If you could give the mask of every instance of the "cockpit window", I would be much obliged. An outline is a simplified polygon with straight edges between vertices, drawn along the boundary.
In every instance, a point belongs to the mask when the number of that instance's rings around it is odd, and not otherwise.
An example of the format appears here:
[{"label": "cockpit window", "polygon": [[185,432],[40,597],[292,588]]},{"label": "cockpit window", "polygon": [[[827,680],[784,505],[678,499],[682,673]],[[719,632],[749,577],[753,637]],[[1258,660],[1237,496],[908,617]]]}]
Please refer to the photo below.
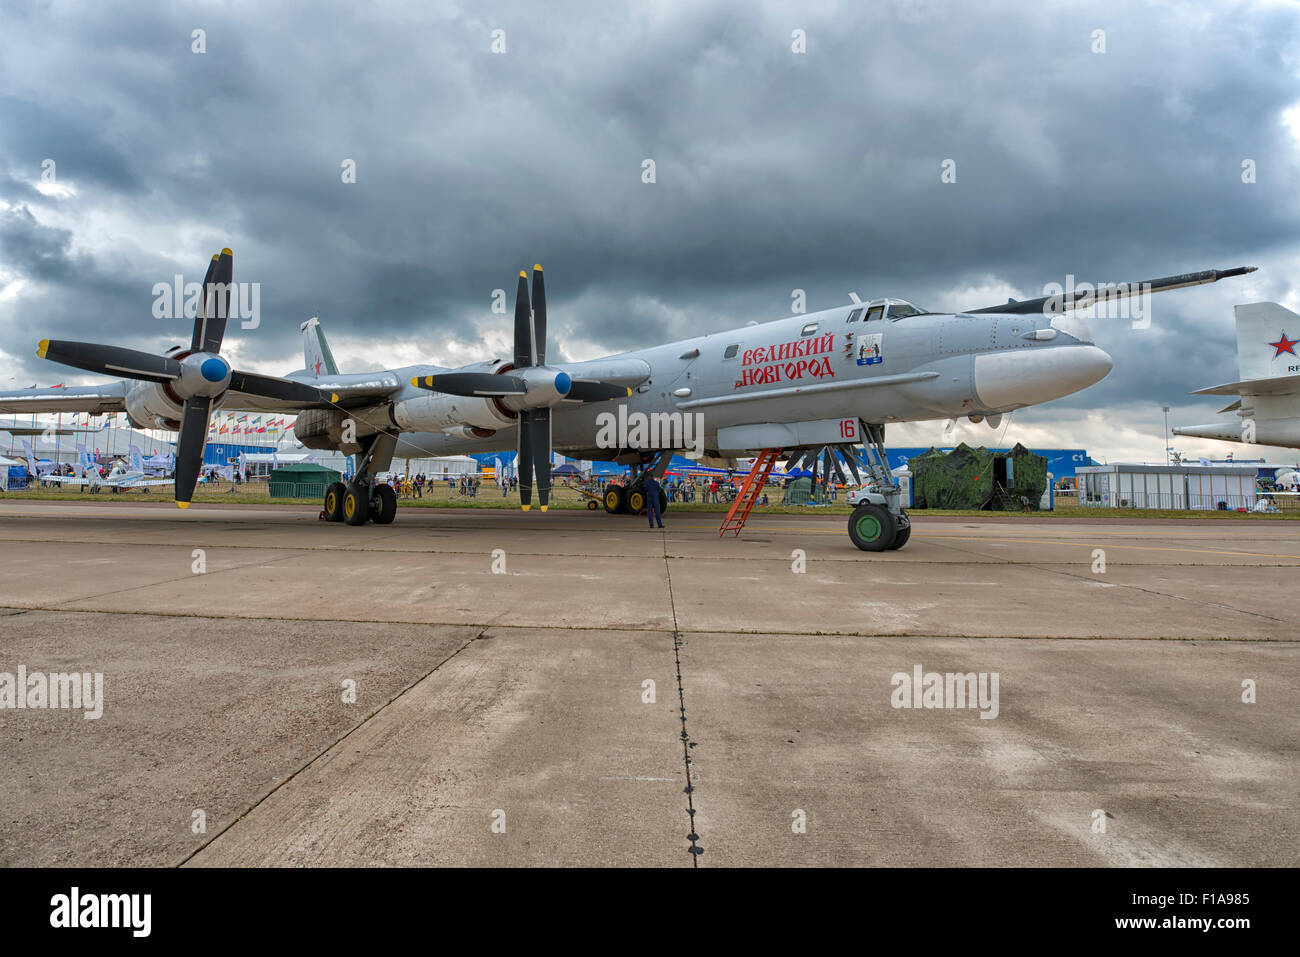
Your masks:
[{"label": "cockpit window", "polygon": [[867,312],[866,321],[873,321],[881,319],[883,317],[884,309],[884,305],[880,305],[870,307]]},{"label": "cockpit window", "polygon": [[863,309],[854,309],[849,314],[846,320],[847,323],[852,323],[858,321],[862,314]]},{"label": "cockpit window", "polygon": [[909,303],[903,302],[895,302],[890,304],[887,318],[894,319],[918,315],[924,315],[923,311]]}]

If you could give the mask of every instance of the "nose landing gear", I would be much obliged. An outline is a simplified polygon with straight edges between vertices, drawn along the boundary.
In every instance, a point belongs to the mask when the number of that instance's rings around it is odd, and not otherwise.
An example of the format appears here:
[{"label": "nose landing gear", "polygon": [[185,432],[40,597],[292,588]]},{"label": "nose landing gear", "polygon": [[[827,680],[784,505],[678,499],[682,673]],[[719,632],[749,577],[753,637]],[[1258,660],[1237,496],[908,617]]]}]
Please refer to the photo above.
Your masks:
[{"label": "nose landing gear", "polygon": [[853,544],[861,550],[879,552],[902,548],[910,538],[910,518],[901,506],[901,493],[890,472],[884,442],[884,425],[869,425],[865,421],[862,425],[863,442],[869,482],[865,487],[850,494],[848,503],[856,506],[848,521],[848,532]]}]

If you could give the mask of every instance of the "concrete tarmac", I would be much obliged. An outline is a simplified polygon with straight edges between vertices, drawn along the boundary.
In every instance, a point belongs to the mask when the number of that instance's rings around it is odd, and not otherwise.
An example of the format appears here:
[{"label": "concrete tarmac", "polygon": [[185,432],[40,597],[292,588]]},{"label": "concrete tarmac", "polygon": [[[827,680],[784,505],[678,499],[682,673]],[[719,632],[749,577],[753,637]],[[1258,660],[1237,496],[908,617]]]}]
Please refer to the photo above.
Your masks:
[{"label": "concrete tarmac", "polygon": [[[396,524],[355,528],[318,522],[314,507],[166,505],[0,500],[0,865],[301,865],[1292,865],[1300,864],[1300,609],[1300,522],[917,518],[910,544],[898,552],[863,554],[848,542],[844,516],[756,516],[739,538],[718,539],[719,515],[668,512],[665,532],[605,513],[400,508]],[[5,707],[20,665],[29,674],[102,673],[102,716],[88,721],[77,708]],[[930,696],[901,686],[919,671]]]}]

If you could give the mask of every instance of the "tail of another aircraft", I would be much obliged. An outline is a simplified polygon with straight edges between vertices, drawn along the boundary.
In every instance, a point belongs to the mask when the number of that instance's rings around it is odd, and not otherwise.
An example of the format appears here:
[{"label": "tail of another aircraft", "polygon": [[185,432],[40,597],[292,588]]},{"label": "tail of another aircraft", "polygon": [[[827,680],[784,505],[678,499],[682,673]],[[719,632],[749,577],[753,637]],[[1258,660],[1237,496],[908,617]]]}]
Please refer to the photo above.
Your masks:
[{"label": "tail of another aircraft", "polygon": [[303,334],[305,368],[309,374],[317,378],[327,375],[337,375],[339,371],[326,340],[318,318],[314,316],[299,326]]},{"label": "tail of another aircraft", "polygon": [[1237,330],[1239,375],[1242,380],[1264,379],[1300,374],[1300,316],[1279,304],[1271,302],[1260,302],[1234,306]]},{"label": "tail of another aircraft", "polygon": [[1236,421],[1229,419],[1210,424],[1175,428],[1174,433],[1179,435],[1294,448],[1300,448],[1300,316],[1277,303],[1259,302],[1235,306],[1239,381],[1199,390],[1194,395],[1236,396],[1237,400],[1220,411],[1236,413]]}]

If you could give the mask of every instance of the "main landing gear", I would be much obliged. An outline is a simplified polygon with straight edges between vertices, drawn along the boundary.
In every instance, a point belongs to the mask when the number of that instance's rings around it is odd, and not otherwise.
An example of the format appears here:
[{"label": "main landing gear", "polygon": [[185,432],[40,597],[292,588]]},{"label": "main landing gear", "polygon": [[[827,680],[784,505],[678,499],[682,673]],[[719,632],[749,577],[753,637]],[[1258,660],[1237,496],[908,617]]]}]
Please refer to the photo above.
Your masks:
[{"label": "main landing gear", "polygon": [[865,489],[852,494],[849,501],[856,506],[848,521],[848,532],[853,544],[861,550],[878,552],[900,549],[909,541],[911,529],[910,519],[901,505],[901,494],[889,469],[884,442],[884,426],[862,423],[863,441],[869,481]]},{"label": "main landing gear", "polygon": [[[644,486],[647,476],[652,475],[661,482],[673,455],[671,449],[643,454],[640,462],[632,465],[629,480],[626,485],[609,485],[603,495],[603,504],[607,514],[639,514],[646,510],[646,499]],[[661,514],[667,510],[668,502],[667,495],[660,484],[659,497]]]},{"label": "main landing gear", "polygon": [[353,526],[363,525],[368,521],[383,525],[392,523],[397,515],[397,494],[390,485],[375,483],[374,473],[390,466],[396,439],[383,433],[363,439],[363,451],[358,457],[357,473],[348,484],[334,482],[327,487],[324,498],[323,516],[327,522],[341,522]]}]

